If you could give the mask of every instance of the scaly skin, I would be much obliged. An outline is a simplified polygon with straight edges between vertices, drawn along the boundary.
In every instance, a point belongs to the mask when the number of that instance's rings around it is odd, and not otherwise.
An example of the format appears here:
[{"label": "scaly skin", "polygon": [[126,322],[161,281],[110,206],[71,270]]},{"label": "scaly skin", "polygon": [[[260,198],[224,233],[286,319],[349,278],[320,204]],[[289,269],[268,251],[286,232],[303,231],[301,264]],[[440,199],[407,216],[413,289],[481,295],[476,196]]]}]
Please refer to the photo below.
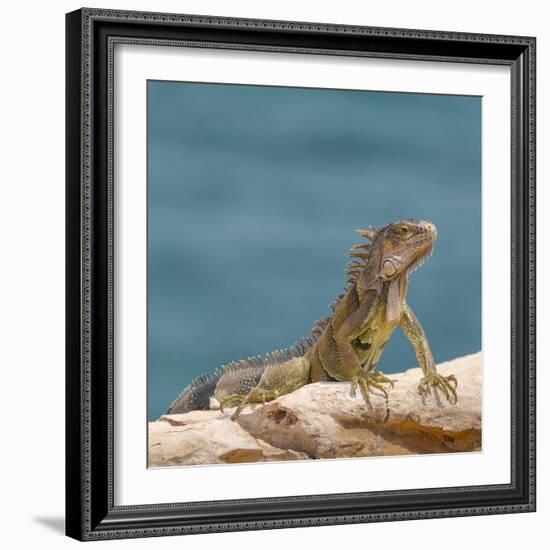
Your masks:
[{"label": "scaly skin", "polygon": [[[413,347],[423,375],[418,388],[421,395],[437,387],[451,403],[457,403],[457,381],[454,375],[444,377],[437,372],[434,359],[424,331],[406,301],[409,274],[422,264],[430,255],[437,234],[435,226],[429,222],[414,220],[403,220],[383,227],[375,231],[358,231],[361,235],[373,243],[354,246],[348,255],[353,259],[346,270],[349,277],[345,292],[333,303],[333,315],[318,322],[312,331],[312,336],[297,343],[289,350],[275,352],[263,358],[257,357],[231,364],[219,373],[214,394],[222,407],[238,406],[231,418],[236,418],[247,403],[266,402],[293,391],[309,383],[320,381],[350,381],[354,390],[359,389],[365,401],[369,406],[372,390],[378,390],[388,402],[387,388],[394,383],[376,368],[385,346],[394,330],[399,325]],[[216,379],[208,378],[205,382],[193,383],[184,390],[168,412],[183,412],[190,402],[199,400],[189,398],[207,386],[211,387]],[[201,394],[201,404],[205,397]]]}]

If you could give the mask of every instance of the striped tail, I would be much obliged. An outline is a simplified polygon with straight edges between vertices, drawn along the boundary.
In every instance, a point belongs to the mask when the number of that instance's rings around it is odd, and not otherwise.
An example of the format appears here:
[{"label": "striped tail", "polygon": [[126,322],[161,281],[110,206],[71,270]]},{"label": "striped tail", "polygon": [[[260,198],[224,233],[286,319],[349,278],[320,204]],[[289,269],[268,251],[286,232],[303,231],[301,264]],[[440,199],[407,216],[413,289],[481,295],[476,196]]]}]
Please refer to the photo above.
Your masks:
[{"label": "striped tail", "polygon": [[187,386],[183,390],[170,406],[166,414],[175,414],[184,413],[193,410],[205,410],[210,408],[210,397],[213,396],[216,386],[223,372],[218,370],[211,374],[202,374],[196,378]]},{"label": "striped tail", "polygon": [[188,412],[192,410],[205,410],[210,408],[210,398],[215,397],[220,403],[229,396],[234,395],[245,396],[258,385],[263,374],[267,368],[283,363],[297,357],[302,357],[311,347],[327,325],[331,318],[327,317],[316,322],[312,330],[311,335],[300,340],[289,349],[275,351],[263,356],[258,355],[224,365],[211,374],[203,374],[194,379],[189,385],[185,387],[178,397],[173,401],[166,414],[176,414]]}]

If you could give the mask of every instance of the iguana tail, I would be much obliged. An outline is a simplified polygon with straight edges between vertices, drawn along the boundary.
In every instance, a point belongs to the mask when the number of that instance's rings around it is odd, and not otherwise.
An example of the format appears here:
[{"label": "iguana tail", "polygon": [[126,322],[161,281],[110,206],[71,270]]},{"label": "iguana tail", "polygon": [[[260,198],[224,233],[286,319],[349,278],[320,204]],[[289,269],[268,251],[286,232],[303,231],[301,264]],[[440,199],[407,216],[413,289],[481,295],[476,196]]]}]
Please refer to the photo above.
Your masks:
[{"label": "iguana tail", "polygon": [[183,413],[193,410],[204,410],[210,408],[210,400],[212,396],[221,404],[232,396],[243,398],[259,385],[263,375],[269,369],[272,379],[279,366],[285,368],[284,364],[296,358],[303,357],[311,347],[331,319],[327,317],[315,323],[310,336],[303,338],[288,349],[275,351],[263,356],[258,355],[224,365],[211,374],[203,374],[194,379],[180,394],[171,405],[166,414],[174,414]]},{"label": "iguana tail", "polygon": [[294,346],[289,350],[276,351],[264,356],[255,356],[223,365],[212,374],[202,374],[196,378],[187,386],[183,390],[177,398],[171,405],[166,414],[176,414],[183,413],[193,410],[206,410],[210,408],[210,401],[213,396],[220,403],[230,396],[235,395],[245,396],[258,385],[263,374],[268,367],[283,363],[294,357],[303,355],[303,349]]},{"label": "iguana tail", "polygon": [[212,374],[203,374],[194,379],[189,385],[185,387],[179,395],[172,403],[165,414],[175,414],[184,413],[193,410],[204,410],[210,408],[210,397],[213,396],[215,388],[222,374],[219,369]]}]

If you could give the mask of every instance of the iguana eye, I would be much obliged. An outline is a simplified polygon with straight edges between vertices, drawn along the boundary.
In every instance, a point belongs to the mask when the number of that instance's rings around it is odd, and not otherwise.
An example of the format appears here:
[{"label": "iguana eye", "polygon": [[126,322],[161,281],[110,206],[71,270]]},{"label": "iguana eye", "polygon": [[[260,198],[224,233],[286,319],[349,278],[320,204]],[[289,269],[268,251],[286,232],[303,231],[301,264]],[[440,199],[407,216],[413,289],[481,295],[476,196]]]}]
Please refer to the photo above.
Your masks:
[{"label": "iguana eye", "polygon": [[408,226],[404,225],[397,227],[396,230],[397,233],[400,237],[407,238],[410,236],[411,232]]}]

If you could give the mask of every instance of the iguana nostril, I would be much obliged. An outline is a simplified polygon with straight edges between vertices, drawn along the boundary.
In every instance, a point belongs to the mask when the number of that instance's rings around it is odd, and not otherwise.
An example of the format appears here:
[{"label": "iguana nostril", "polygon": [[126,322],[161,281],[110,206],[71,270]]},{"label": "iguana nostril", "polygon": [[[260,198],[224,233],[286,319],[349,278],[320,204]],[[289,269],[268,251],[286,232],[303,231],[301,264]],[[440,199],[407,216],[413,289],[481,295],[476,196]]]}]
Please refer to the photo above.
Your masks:
[{"label": "iguana nostril", "polygon": [[424,222],[424,230],[429,233],[430,233],[435,237],[433,238],[437,237],[437,229],[435,225],[433,223],[429,222]]}]

